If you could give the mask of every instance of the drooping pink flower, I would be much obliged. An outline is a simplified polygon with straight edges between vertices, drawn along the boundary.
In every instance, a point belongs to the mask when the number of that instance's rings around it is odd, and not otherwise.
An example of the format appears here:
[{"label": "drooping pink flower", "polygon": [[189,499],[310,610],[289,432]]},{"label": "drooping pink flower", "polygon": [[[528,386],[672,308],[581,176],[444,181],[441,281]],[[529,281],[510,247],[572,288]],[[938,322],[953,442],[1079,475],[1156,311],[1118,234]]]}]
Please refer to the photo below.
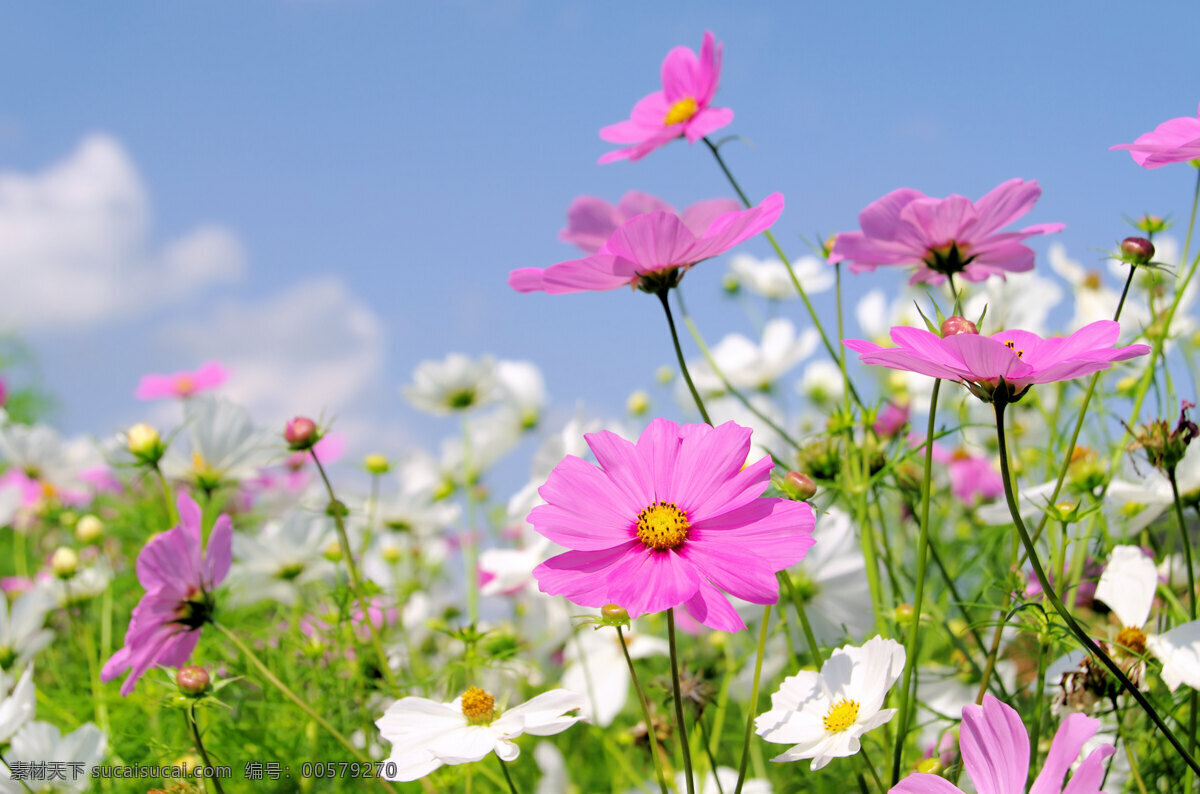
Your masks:
[{"label": "drooping pink flower", "polygon": [[1168,120],[1159,125],[1152,131],[1142,134],[1133,143],[1113,145],[1110,150],[1127,149],[1138,165],[1151,169],[1174,163],[1187,162],[1200,159],[1200,109],[1196,117],[1181,117]]},{"label": "drooping pink flower", "polygon": [[202,626],[211,621],[215,605],[212,591],[226,578],[232,559],[232,524],[226,515],[218,517],[211,532],[206,550],[202,548],[202,513],[197,503],[185,494],[180,494],[177,501],[181,524],[151,539],[139,554],[136,565],[137,575],[146,592],[133,611],[122,648],[109,659],[101,671],[101,681],[110,681],[131,670],[121,688],[121,694],[128,697],[142,675],[156,664],[178,667],[186,662],[197,644]]},{"label": "drooping pink flower", "polygon": [[725,594],[758,604],[776,603],[778,596],[776,573],[800,561],[813,543],[814,512],[806,503],[763,497],[773,464],[769,456],[747,465],[751,431],[730,422],[715,428],[702,424],[680,425],[660,417],[651,422],[635,444],[607,431],[584,436],[600,466],[571,455],[558,464],[538,492],[547,504],[534,508],[527,519],[540,534],[569,549],[533,569],[541,591],[591,608],[617,603],[633,617],[681,606],[703,625],[726,632],[746,628]]},{"label": "drooping pink flower", "polygon": [[949,477],[952,494],[968,506],[973,506],[979,499],[992,500],[1004,494],[1003,481],[996,465],[989,456],[974,454],[962,448],[951,451],[934,442],[932,459],[946,467]]},{"label": "drooping pink flower", "polygon": [[[559,232],[559,239],[576,246],[588,254],[598,253],[608,239],[624,223],[636,216],[656,211],[676,212],[669,204],[654,196],[637,191],[628,191],[615,206],[604,199],[593,196],[578,196],[568,208],[568,225]],[[741,210],[741,204],[731,199],[714,199],[690,205],[680,216],[685,226],[699,237],[720,214]]]},{"label": "drooping pink flower", "polygon": [[212,361],[204,364],[194,371],[181,371],[169,374],[147,374],[142,377],[134,394],[137,399],[148,400],[167,398],[187,398],[199,393],[213,389],[225,383],[229,377],[229,371],[219,362]]},{"label": "drooping pink flower", "polygon": [[1027,237],[1061,231],[1065,227],[1062,223],[1037,224],[1017,231],[1001,232],[1002,228],[1029,212],[1042,192],[1037,182],[1016,178],[1002,183],[976,202],[959,195],[951,195],[943,199],[929,197],[912,188],[897,189],[867,206],[859,215],[861,231],[838,233],[829,258],[830,264],[848,260],[852,272],[870,271],[880,266],[894,265],[916,267],[909,283],[927,282],[938,285],[949,275],[959,275],[967,281],[981,281],[992,275],[1028,271],[1034,268],[1034,252],[1022,243]]},{"label": "drooping pink flower", "polygon": [[546,268],[520,268],[510,272],[508,284],[520,293],[543,291],[552,294],[609,290],[628,285],[652,292],[673,284],[696,263],[722,253],[771,226],[783,210],[784,198],[776,192],[751,209],[723,213],[713,217],[714,202],[703,202],[690,208],[681,216],[667,210],[657,210],[632,217],[614,231],[595,254],[581,259],[564,261]]},{"label": "drooping pink flower", "polygon": [[881,408],[873,425],[873,430],[882,437],[890,437],[896,435],[908,424],[911,413],[910,406],[906,403],[899,403],[889,401]]},{"label": "drooping pink flower", "polygon": [[[1025,794],[1030,752],[1028,732],[1015,710],[988,693],[981,704],[963,706],[960,739],[960,751],[965,768],[978,794]],[[1030,790],[1031,794],[1099,794],[1104,775],[1104,760],[1116,751],[1110,743],[1099,746],[1082,761],[1064,789],[1065,777],[1082,750],[1084,743],[1098,731],[1101,721],[1079,713],[1071,713],[1060,725],[1042,768]],[[962,790],[945,779],[934,774],[916,773],[905,778],[889,790],[889,794],[962,794]]]},{"label": "drooping pink flower", "polygon": [[1067,380],[1110,368],[1112,363],[1147,354],[1151,348],[1143,344],[1114,348],[1120,332],[1119,323],[1112,321],[1096,321],[1066,337],[1044,338],[1024,330],[1003,331],[989,336],[973,333],[959,333],[944,338],[924,329],[901,326],[891,327],[891,339],[898,346],[887,349],[866,340],[843,340],[846,347],[858,353],[862,362],[949,380],[960,380],[982,399],[990,401],[1000,384],[1008,385],[1004,397],[1009,402],[1016,401],[1034,384]]},{"label": "drooping pink flower", "polygon": [[678,137],[684,136],[692,143],[731,123],[734,115],[731,109],[709,107],[718,88],[723,46],[717,43],[710,30],[704,35],[699,55],[683,45],[672,49],[664,59],[661,70],[662,89],[645,97],[634,106],[630,119],[600,129],[600,137],[607,142],[632,145],[602,155],[598,162],[602,164],[624,159],[635,161]]}]

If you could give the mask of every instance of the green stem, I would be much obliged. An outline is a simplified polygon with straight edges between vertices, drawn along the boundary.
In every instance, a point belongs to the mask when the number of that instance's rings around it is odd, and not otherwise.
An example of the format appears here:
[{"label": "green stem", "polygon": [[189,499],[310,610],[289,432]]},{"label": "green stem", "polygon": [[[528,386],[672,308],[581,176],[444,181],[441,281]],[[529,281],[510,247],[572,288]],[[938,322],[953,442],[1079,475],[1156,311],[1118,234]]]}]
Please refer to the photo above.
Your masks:
[{"label": "green stem", "polygon": [[704,422],[711,425],[712,423],[701,398],[692,380],[686,364],[669,304],[669,288],[663,288],[656,293],[665,312],[678,362],[683,376],[701,416]]},{"label": "green stem", "polygon": [[[751,698],[749,703],[747,720],[737,782],[735,787],[734,794],[741,794],[747,771],[757,705],[763,658],[764,658],[770,619],[771,605],[769,604],[764,607],[763,621],[758,642],[754,674],[753,676]],[[689,794],[693,793],[689,774]]]},{"label": "green stem", "polygon": [[926,439],[925,460],[922,487],[922,500],[920,526],[917,554],[917,567],[911,629],[908,633],[903,683],[900,692],[901,699],[897,732],[893,753],[892,774],[892,786],[899,782],[904,743],[909,729],[911,704],[915,697],[915,674],[919,649],[920,623],[927,565],[927,552],[929,533],[929,516],[931,496],[932,465],[936,412],[941,380],[935,379],[931,397]]},{"label": "green stem", "polygon": [[[672,678],[674,705],[684,766],[687,794],[695,794],[695,786],[693,778],[693,769],[689,743],[683,709],[675,626],[674,607],[667,609],[668,636]],[[648,730],[653,731],[653,724],[648,724]]]},{"label": "green stem", "polygon": [[159,484],[162,496],[169,520],[172,526],[179,525],[180,519],[173,494],[169,484],[159,465],[155,463],[152,468]]},{"label": "green stem", "polygon": [[[790,261],[770,231],[764,230],[764,235],[785,267],[817,330],[828,353],[834,361],[840,363],[843,356],[834,348],[823,327],[808,296],[795,273]],[[733,175],[720,154],[718,148],[707,136],[704,140],[730,184],[738,195],[745,207],[749,208],[753,205]],[[847,380],[846,385],[856,403],[862,408],[862,402],[853,385]]]},{"label": "green stem", "polygon": [[[194,712],[194,704],[190,704],[185,711],[185,723],[186,723],[195,745],[206,767],[212,769],[213,765],[204,746]],[[221,784],[218,776],[215,775],[210,779],[218,794],[224,794],[224,790]]]},{"label": "green stem", "polygon": [[1028,560],[1041,587],[1044,595],[1085,649],[1102,663],[1139,705],[1193,772],[1200,775],[1200,765],[1178,740],[1153,706],[1122,670],[1088,635],[1072,616],[1052,587],[1039,560],[1031,538],[1020,515],[1012,486],[1012,480],[1008,464],[1004,420],[1006,401],[1002,391],[1008,387],[1002,381],[994,402],[1001,471],[1007,504]]},{"label": "green stem", "polygon": [[[1176,475],[1176,469],[1173,465],[1166,471],[1172,490],[1174,505],[1183,545],[1188,584],[1188,600],[1190,619],[1194,622],[1197,618],[1197,608],[1192,549],[1184,518]],[[1188,741],[1190,753],[1194,754],[1196,749],[1197,729],[1197,708],[1200,703],[1197,691],[1192,689],[1189,696]],[[1190,780],[1186,790],[1192,790],[1193,785]]]},{"label": "green stem", "polygon": [[330,506],[338,533],[341,552],[346,562],[351,581],[351,585],[368,628],[368,632],[379,663],[380,672],[391,688],[397,689],[397,683],[391,670],[376,627],[370,613],[369,604],[365,597],[360,576],[346,530],[344,518],[345,506],[337,500],[331,483],[313,447],[309,451],[323,482],[330,500]]},{"label": "green stem", "polygon": [[[1037,656],[1037,677],[1035,681],[1035,694],[1034,703],[1040,705],[1043,701],[1045,686],[1045,676],[1048,641],[1039,636]],[[1042,720],[1042,710],[1035,708],[1030,733],[1030,740],[1033,756],[1033,762],[1030,766],[1030,775],[1034,775],[1033,770],[1040,769],[1039,759],[1040,755],[1040,744],[1039,740]]]},{"label": "green stem", "polygon": [[704,721],[702,713],[698,712],[696,721],[700,728],[701,732],[702,743],[718,790],[716,794],[724,794],[723,786],[721,785],[718,773],[718,766],[713,753],[711,743],[711,737],[707,727]]},{"label": "green stem", "polygon": [[813,660],[818,669],[825,663],[806,611],[804,603],[786,571],[779,571],[776,576],[784,585],[788,592],[800,621],[807,645]]},{"label": "green stem", "polygon": [[497,755],[496,757],[511,794],[519,794],[514,782],[510,774],[507,763]]},{"label": "green stem", "polygon": [[859,754],[864,765],[870,774],[880,792],[884,792],[886,788],[867,752],[865,745],[860,745]]},{"label": "green stem", "polygon": [[647,698],[638,678],[635,667],[624,638],[621,627],[617,625],[618,640],[631,675],[631,679],[643,714],[647,730],[647,737],[650,747],[654,771],[662,794],[667,794],[667,785],[659,758],[660,749],[655,732]]},{"label": "green stem", "polygon": [[1196,184],[1194,190],[1193,203],[1191,212],[1183,250],[1181,255],[1180,264],[1186,262],[1189,251],[1197,213],[1197,208],[1200,203],[1200,170],[1198,170]]}]

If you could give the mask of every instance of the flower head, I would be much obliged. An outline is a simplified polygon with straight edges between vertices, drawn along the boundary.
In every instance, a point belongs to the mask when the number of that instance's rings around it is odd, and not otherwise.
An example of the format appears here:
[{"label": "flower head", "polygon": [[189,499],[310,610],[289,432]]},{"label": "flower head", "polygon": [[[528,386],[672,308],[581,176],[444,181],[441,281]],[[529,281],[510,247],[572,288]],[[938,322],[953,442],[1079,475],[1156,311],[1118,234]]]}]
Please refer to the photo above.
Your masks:
[{"label": "flower head", "polygon": [[127,670],[133,670],[121,687],[121,694],[126,697],[132,692],[139,678],[155,664],[178,667],[186,662],[197,644],[202,627],[211,620],[214,609],[213,590],[226,578],[232,559],[232,527],[229,517],[222,515],[215,521],[206,550],[202,547],[202,514],[198,504],[185,494],[180,494],[177,503],[181,524],[151,539],[140,553],[136,565],[138,578],[146,592],[133,611],[123,647],[108,660],[101,673],[102,681],[112,681]]},{"label": "flower head", "polygon": [[405,397],[418,409],[434,414],[443,415],[469,410],[495,400],[499,389],[496,376],[494,359],[486,356],[474,361],[461,353],[451,353],[442,361],[422,361],[414,372],[412,385],[402,390]]},{"label": "flower head", "polygon": [[497,709],[493,696],[473,685],[449,704],[418,697],[405,697],[393,703],[376,723],[383,737],[394,745],[389,760],[397,766],[394,780],[413,781],[429,774],[444,764],[462,764],[480,760],[493,751],[504,761],[511,761],[519,756],[519,748],[512,740],[525,733],[540,736],[557,734],[581,719],[571,713],[583,707],[585,701],[581,695],[562,689],[548,691],[522,704],[503,711]]},{"label": "flower head", "polygon": [[1028,237],[1060,231],[1065,225],[1057,223],[1035,225],[1015,232],[1000,232],[1002,228],[1029,212],[1042,192],[1037,183],[1017,178],[1004,182],[976,202],[959,195],[937,200],[911,188],[898,189],[867,206],[859,215],[862,231],[838,234],[829,259],[830,263],[849,261],[851,271],[858,272],[886,265],[912,266],[916,269],[909,282],[941,283],[948,276],[959,275],[967,281],[981,281],[992,275],[1033,270],[1035,253],[1021,242]]},{"label": "flower head", "polygon": [[692,143],[731,123],[734,115],[731,109],[710,107],[717,89],[721,69],[722,45],[716,43],[714,35],[709,31],[704,35],[699,55],[687,47],[679,46],[669,51],[661,67],[662,89],[645,97],[634,106],[630,119],[600,129],[600,137],[608,142],[632,145],[603,155],[598,162],[602,164],[624,159],[635,161],[678,137],[685,136]]},{"label": "flower head", "polygon": [[1152,466],[1164,472],[1173,472],[1184,459],[1188,445],[1200,434],[1200,429],[1188,415],[1188,411],[1196,406],[1193,402],[1183,401],[1178,421],[1175,428],[1171,429],[1169,423],[1163,419],[1152,420],[1135,432],[1135,440],[1130,449],[1139,449],[1143,451]]},{"label": "flower head", "polygon": [[560,262],[545,269],[521,268],[510,272],[508,284],[520,293],[543,291],[552,294],[609,290],[628,285],[651,293],[675,285],[686,271],[698,262],[718,255],[770,227],[778,218],[784,207],[784,197],[776,192],[751,209],[713,214],[724,208],[721,203],[707,202],[691,207],[680,216],[667,208],[635,215],[615,229],[594,254],[585,258]]},{"label": "flower head", "polygon": [[756,732],[768,741],[795,745],[772,760],[778,762],[812,759],[811,769],[822,769],[832,758],[849,756],[859,752],[861,735],[890,721],[897,710],[881,708],[889,690],[898,679],[904,667],[905,650],[897,641],[876,636],[860,647],[849,645],[836,649],[822,666],[820,673],[803,670],[785,680],[778,691],[772,694],[772,709],[755,719]]},{"label": "flower head", "polygon": [[561,461],[538,492],[547,503],[532,509],[528,519],[538,533],[571,550],[548,560],[533,570],[541,591],[596,609],[612,602],[624,607],[632,618],[682,605],[697,621],[717,630],[736,631],[746,627],[724,594],[762,605],[778,601],[776,572],[799,562],[812,544],[813,510],[804,503],[760,496],[769,484],[772,461],[769,457],[746,464],[752,431],[729,422],[715,428],[701,424],[682,425],[661,418],[653,420],[635,444],[607,431],[584,436],[600,467],[571,455]]},{"label": "flower head", "polygon": [[[675,212],[674,208],[659,198],[637,191],[628,191],[615,206],[602,198],[591,196],[578,196],[568,208],[568,225],[560,231],[559,238],[578,247],[587,254],[596,254],[612,234],[623,224],[637,215],[658,211]],[[703,231],[713,219],[724,213],[741,210],[741,204],[731,199],[711,199],[691,205],[680,216],[688,228]]]},{"label": "flower head", "polygon": [[150,400],[166,398],[187,398],[199,393],[217,388],[229,379],[229,371],[219,362],[213,361],[204,364],[194,371],[183,371],[167,374],[147,374],[142,377],[133,396],[140,400]]},{"label": "flower head", "polygon": [[[984,696],[983,704],[963,706],[960,749],[966,771],[979,794],[1025,794],[1029,765],[1029,739],[1027,730],[1015,710],[989,694]],[[1039,794],[1062,794],[1064,778],[1081,751],[1085,742],[1096,733],[1100,725],[1099,720],[1076,713],[1069,716],[1061,723],[1052,743],[1044,765],[1030,789]],[[1114,746],[1105,744],[1092,751],[1076,769],[1065,790],[1073,793],[1098,792],[1104,776],[1103,760],[1114,753]],[[963,791],[937,775],[918,773],[907,776],[890,790],[888,794],[952,794]]]},{"label": "flower head", "polygon": [[1110,368],[1113,363],[1149,353],[1147,344],[1113,348],[1120,332],[1119,324],[1112,321],[1096,321],[1068,336],[1044,339],[1028,331],[1010,330],[988,336],[966,333],[943,337],[922,329],[898,326],[891,328],[891,338],[897,347],[885,348],[864,340],[845,340],[844,345],[859,354],[862,362],[951,380],[960,380],[985,402],[1000,397],[1009,402],[1016,401],[1034,384],[1067,380]]},{"label": "flower head", "polygon": [[1127,149],[1136,163],[1148,169],[1156,168],[1173,163],[1189,162],[1200,158],[1200,110],[1197,117],[1183,117],[1171,119],[1160,124],[1152,131],[1142,134],[1133,143],[1113,145],[1110,150]]}]

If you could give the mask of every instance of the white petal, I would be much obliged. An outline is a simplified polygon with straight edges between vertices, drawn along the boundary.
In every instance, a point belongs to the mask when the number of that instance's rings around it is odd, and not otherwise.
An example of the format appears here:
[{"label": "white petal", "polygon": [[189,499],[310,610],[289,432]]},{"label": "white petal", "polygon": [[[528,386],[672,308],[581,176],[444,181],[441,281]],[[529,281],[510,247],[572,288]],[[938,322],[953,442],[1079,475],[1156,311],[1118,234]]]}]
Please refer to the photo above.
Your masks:
[{"label": "white petal", "polygon": [[1141,628],[1148,620],[1157,584],[1157,570],[1153,560],[1146,555],[1139,547],[1125,545],[1113,547],[1109,560],[1095,591],[1095,598],[1109,606],[1121,622],[1123,627]]},{"label": "white petal", "polygon": [[1162,663],[1162,679],[1173,692],[1182,683],[1194,689],[1200,689],[1200,621],[1194,621],[1176,627],[1165,633],[1147,638],[1147,650]]}]

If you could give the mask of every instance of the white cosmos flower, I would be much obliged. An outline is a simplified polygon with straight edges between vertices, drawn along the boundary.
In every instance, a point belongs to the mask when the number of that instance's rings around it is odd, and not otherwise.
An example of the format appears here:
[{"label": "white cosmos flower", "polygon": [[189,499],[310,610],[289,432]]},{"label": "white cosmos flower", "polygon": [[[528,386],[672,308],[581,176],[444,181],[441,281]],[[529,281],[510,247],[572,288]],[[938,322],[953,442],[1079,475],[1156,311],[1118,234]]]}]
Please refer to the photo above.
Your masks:
[{"label": "white cosmos flower", "polygon": [[[106,738],[103,732],[92,723],[86,723],[71,733],[64,736],[56,726],[43,722],[32,722],[25,725],[13,738],[11,747],[5,754],[5,758],[9,763],[26,762],[45,762],[49,760],[64,762],[66,771],[65,780],[24,780],[31,791],[75,792],[85,790],[91,782],[91,769],[105,756]],[[83,764],[81,772],[77,777],[72,772],[71,763]],[[25,788],[14,788],[13,791],[22,792]]]},{"label": "white cosmos flower", "polygon": [[293,510],[280,519],[266,522],[256,535],[236,533],[233,540],[234,562],[227,577],[234,603],[248,604],[271,599],[288,605],[296,603],[301,587],[307,584],[332,579],[337,568],[324,557],[327,548],[336,541],[332,521],[329,515]]},{"label": "white cosmos flower", "polygon": [[471,687],[451,703],[443,703],[419,697],[405,697],[393,703],[376,723],[383,737],[393,744],[389,760],[397,766],[394,780],[411,781],[426,776],[444,764],[459,764],[479,761],[493,751],[505,762],[518,758],[519,748],[512,740],[525,733],[540,736],[556,734],[568,728],[581,718],[571,713],[584,707],[584,696],[564,689],[550,690],[520,705],[501,711],[495,708],[494,698],[482,689]]},{"label": "white cosmos flower", "polygon": [[778,691],[772,695],[772,709],[755,719],[756,732],[768,741],[795,745],[772,760],[779,762],[812,758],[811,769],[821,769],[833,758],[854,755],[860,750],[860,737],[865,733],[890,721],[898,710],[881,708],[888,692],[902,672],[905,658],[904,648],[896,641],[876,636],[861,646],[844,646],[833,651],[819,673],[803,670],[785,680]]},{"label": "white cosmos flower", "polygon": [[113,578],[113,572],[105,556],[94,557],[88,564],[79,567],[68,580],[48,573],[39,574],[35,588],[44,592],[60,607],[83,602],[100,595],[108,588]]},{"label": "white cosmos flower", "polygon": [[413,373],[413,384],[402,389],[403,395],[418,409],[438,415],[444,415],[472,409],[493,401],[499,396],[499,386],[494,359],[487,356],[474,360],[461,353],[451,353],[443,361],[422,361]]},{"label": "white cosmos flower", "polygon": [[[815,329],[810,328],[799,334],[791,321],[785,318],[777,318],[764,325],[761,342],[757,344],[740,334],[728,334],[711,351],[716,367],[725,377],[731,386],[740,391],[769,390],[781,376],[812,353],[818,345],[819,335]],[[714,395],[724,393],[726,387],[706,360],[689,363],[689,371],[698,390],[705,394]],[[687,391],[683,382],[677,385],[681,395]]]},{"label": "white cosmos flower", "polygon": [[11,670],[22,667],[38,653],[50,644],[54,636],[52,631],[43,627],[46,615],[54,605],[52,597],[44,591],[36,588],[15,599],[10,608],[5,597],[0,597],[0,669]]},{"label": "white cosmos flower", "polygon": [[282,443],[272,435],[256,426],[245,408],[229,401],[208,396],[189,399],[186,409],[185,427],[190,443],[190,453],[184,453],[172,444],[162,462],[163,471],[169,477],[190,482],[204,490],[212,490],[223,484],[240,482],[256,477],[261,469],[283,453]]},{"label": "white cosmos flower", "polygon": [[1149,636],[1146,641],[1147,648],[1162,664],[1161,677],[1171,691],[1175,691],[1181,683],[1200,691],[1200,621],[1193,621],[1174,628],[1162,634]]},{"label": "white cosmos flower", "polygon": [[562,754],[554,745],[547,741],[542,741],[535,746],[533,755],[541,773],[541,777],[535,790],[535,794],[562,794],[569,790],[569,778],[566,762]]},{"label": "white cosmos flower", "polygon": [[51,427],[40,424],[30,426],[5,422],[0,424],[0,459],[39,483],[48,496],[56,496],[71,503],[86,501],[92,488],[82,475],[89,471],[104,468],[106,464],[99,447],[87,438],[65,440]]},{"label": "white cosmos flower", "polygon": [[[771,300],[784,300],[799,297],[792,278],[783,262],[777,258],[759,259],[748,255],[740,254],[732,257],[729,267],[739,284],[751,292]],[[792,270],[808,295],[824,292],[834,286],[835,276],[833,268],[814,257],[804,256],[792,263]]]},{"label": "white cosmos flower", "polygon": [[1063,290],[1054,280],[1042,277],[1033,271],[1022,273],[1006,273],[1004,277],[992,276],[979,285],[963,286],[970,292],[963,305],[963,316],[973,321],[982,315],[986,305],[985,327],[980,329],[981,333],[988,333],[1007,328],[1021,328],[1041,335],[1045,333],[1046,321],[1052,309],[1061,301]]},{"label": "white cosmos flower", "polygon": [[520,426],[526,429],[535,427],[539,422],[546,400],[544,380],[540,370],[533,362],[501,360],[495,366],[495,375],[499,384],[501,400],[517,415]]},{"label": "white cosmos flower", "polygon": [[832,362],[824,360],[819,360],[811,363],[806,367],[797,387],[798,392],[809,399],[813,403],[819,406],[825,406],[840,399],[843,395],[845,386],[840,367]]},{"label": "white cosmos flower", "polygon": [[32,679],[33,667],[29,666],[15,682],[0,669],[0,746],[7,744],[18,730],[33,718],[35,711],[35,691]]},{"label": "white cosmos flower", "polygon": [[[1126,536],[1133,536],[1152,523],[1172,506],[1174,500],[1169,481],[1163,473],[1148,464],[1140,464],[1136,467],[1130,466],[1126,473],[1127,479],[1113,479],[1106,493],[1106,511],[1119,520]],[[1200,491],[1200,444],[1190,444],[1176,470],[1176,478],[1181,498],[1185,504]]]},{"label": "white cosmos flower", "polygon": [[[818,642],[826,644],[848,637],[856,639],[864,635],[874,624],[873,604],[865,571],[865,561],[848,514],[835,508],[818,515],[812,538],[817,541],[792,575],[800,597],[804,599],[807,614]],[[786,591],[782,597],[790,599]]]},{"label": "white cosmos flower", "polygon": [[[1055,241],[1048,249],[1047,258],[1051,268],[1070,285],[1075,305],[1075,313],[1071,323],[1071,328],[1080,328],[1095,321],[1112,319],[1120,299],[1120,290],[1105,284],[1104,275],[1100,269],[1087,269],[1080,263],[1067,257],[1065,245]],[[1148,322],[1149,315],[1144,301],[1127,301],[1122,310],[1121,324],[1124,336],[1129,337]],[[1128,266],[1120,263],[1119,276],[1122,282],[1128,275]]]},{"label": "white cosmos flower", "polygon": [[[586,693],[586,701],[581,714],[586,720],[606,728],[623,709],[627,701],[631,682],[631,676],[615,630],[608,628],[595,629],[586,627],[574,635],[567,643],[564,653],[565,668],[562,677],[562,685],[569,690]],[[625,634],[625,641],[631,658],[638,659],[669,654],[669,645],[664,639],[630,631]]]}]

